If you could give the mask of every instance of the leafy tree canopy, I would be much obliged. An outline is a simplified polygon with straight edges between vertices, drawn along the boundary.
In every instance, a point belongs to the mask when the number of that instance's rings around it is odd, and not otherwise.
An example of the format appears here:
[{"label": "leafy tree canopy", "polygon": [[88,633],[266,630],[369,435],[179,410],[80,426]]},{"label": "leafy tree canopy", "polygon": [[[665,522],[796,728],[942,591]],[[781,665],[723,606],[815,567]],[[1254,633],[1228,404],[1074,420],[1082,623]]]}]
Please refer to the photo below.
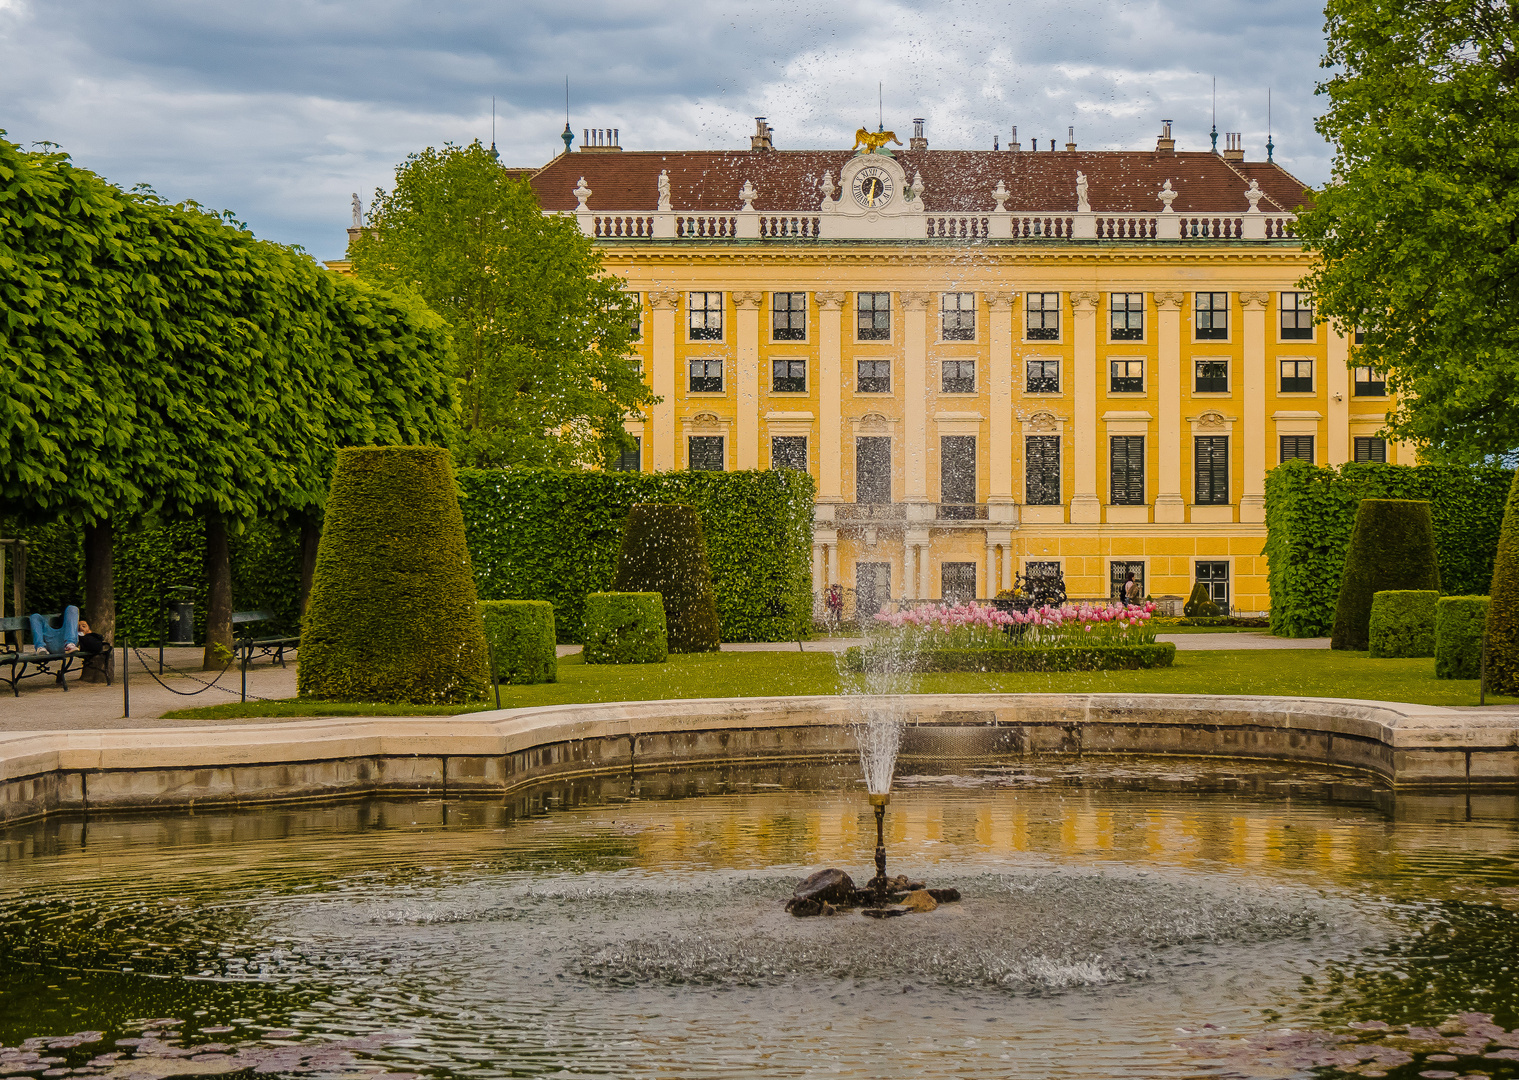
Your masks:
[{"label": "leafy tree canopy", "polygon": [[599,254],[571,217],[544,216],[529,185],[512,177],[489,150],[476,142],[464,147],[451,145],[414,154],[397,168],[392,191],[377,190],[366,230],[349,249],[355,273],[384,286],[412,290],[449,323],[457,359],[462,431],[456,454],[464,465],[602,465],[613,450],[632,446],[622,423],[651,398],[630,348],[639,308],[620,280],[603,271]]},{"label": "leafy tree canopy", "polygon": [[1326,8],[1328,47],[1323,63],[1332,73],[1319,89],[1330,101],[1317,129],[1337,147],[1335,177],[1299,222],[1300,233],[1322,257],[1322,266],[1307,279],[1320,308],[1343,332],[1359,326],[1366,334],[1355,361],[1383,369],[1400,401],[1388,424],[1395,437],[1417,442],[1429,457],[1466,462],[1519,448],[1519,182],[1519,9],[1511,0],[1330,0]]}]

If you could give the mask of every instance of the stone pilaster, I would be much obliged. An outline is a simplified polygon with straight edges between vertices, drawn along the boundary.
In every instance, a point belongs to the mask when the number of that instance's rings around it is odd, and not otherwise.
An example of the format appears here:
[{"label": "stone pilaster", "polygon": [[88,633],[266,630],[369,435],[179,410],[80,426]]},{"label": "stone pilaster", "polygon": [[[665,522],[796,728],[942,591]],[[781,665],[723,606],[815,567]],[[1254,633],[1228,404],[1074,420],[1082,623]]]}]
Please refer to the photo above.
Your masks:
[{"label": "stone pilaster", "polygon": [[994,292],[986,296],[989,313],[988,341],[989,345],[988,378],[990,403],[989,434],[989,505],[1012,505],[1015,501],[1013,487],[1013,394],[1014,390],[1013,351],[1013,307],[1018,294],[1013,292]]},{"label": "stone pilaster", "polygon": [[1186,521],[1186,501],[1183,492],[1181,403],[1182,397],[1181,346],[1181,309],[1187,294],[1167,291],[1153,294],[1157,309],[1158,379],[1158,422],[1155,430],[1158,441],[1158,472],[1154,522],[1180,523]]},{"label": "stone pilaster", "polygon": [[818,306],[819,371],[818,376],[819,430],[818,462],[820,502],[838,502],[842,500],[842,370],[841,337],[842,308],[847,294],[840,292],[818,292],[813,294]]},{"label": "stone pilaster", "polygon": [[1327,400],[1327,445],[1324,449],[1323,464],[1336,465],[1351,460],[1353,454],[1349,425],[1349,413],[1353,389],[1349,366],[1349,339],[1327,322],[1322,329],[1327,335],[1327,359],[1325,377]]},{"label": "stone pilaster", "polygon": [[1070,519],[1072,523],[1097,523],[1101,521],[1102,505],[1098,490],[1097,467],[1098,456],[1097,397],[1098,376],[1097,341],[1097,317],[1101,294],[1094,291],[1072,292],[1074,357],[1072,378],[1073,386],[1073,430],[1071,443],[1074,467],[1074,491],[1071,498]]},{"label": "stone pilaster", "polygon": [[736,448],[735,463],[738,470],[759,469],[759,380],[760,376],[759,335],[760,309],[764,294],[758,291],[739,291],[732,294],[736,312],[735,322],[736,334]]},{"label": "stone pilaster", "polygon": [[899,293],[904,313],[903,346],[903,384],[901,388],[906,443],[904,464],[905,502],[926,502],[928,498],[927,477],[927,434],[926,413],[928,388],[927,359],[928,332],[927,315],[931,294],[918,292]]},{"label": "stone pilaster", "polygon": [[681,293],[672,290],[651,292],[649,296],[652,328],[651,386],[653,393],[662,400],[651,408],[650,438],[651,466],[652,471],[669,471],[680,467],[680,458],[675,445],[675,394],[677,382],[675,347],[676,322]]},{"label": "stone pilaster", "polygon": [[1239,508],[1239,521],[1257,523],[1265,521],[1264,496],[1265,474],[1274,455],[1269,453],[1266,425],[1266,404],[1268,377],[1266,360],[1267,328],[1266,323],[1270,294],[1264,290],[1240,293],[1242,309],[1243,365],[1241,388],[1243,418],[1242,485]]}]

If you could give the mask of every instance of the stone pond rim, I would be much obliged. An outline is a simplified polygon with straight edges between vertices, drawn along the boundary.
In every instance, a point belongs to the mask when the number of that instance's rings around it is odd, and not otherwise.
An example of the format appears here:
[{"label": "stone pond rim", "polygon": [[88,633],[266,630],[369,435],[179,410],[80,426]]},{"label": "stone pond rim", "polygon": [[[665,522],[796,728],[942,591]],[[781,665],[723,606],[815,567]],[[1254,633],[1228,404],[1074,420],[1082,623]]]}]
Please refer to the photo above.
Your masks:
[{"label": "stone pond rim", "polygon": [[[857,751],[849,727],[870,701],[860,697],[820,696],[565,705],[440,717],[327,718],[277,723],[73,731],[0,732],[0,823],[14,823],[60,813],[183,809],[364,796],[496,796],[545,780],[682,767],[789,761],[855,761]],[[1090,756],[1173,756],[1289,762],[1354,770],[1401,791],[1519,791],[1519,709],[1454,708],[1344,699],[1142,694],[911,695],[893,702],[906,720],[902,761],[998,756],[1056,762]]]}]

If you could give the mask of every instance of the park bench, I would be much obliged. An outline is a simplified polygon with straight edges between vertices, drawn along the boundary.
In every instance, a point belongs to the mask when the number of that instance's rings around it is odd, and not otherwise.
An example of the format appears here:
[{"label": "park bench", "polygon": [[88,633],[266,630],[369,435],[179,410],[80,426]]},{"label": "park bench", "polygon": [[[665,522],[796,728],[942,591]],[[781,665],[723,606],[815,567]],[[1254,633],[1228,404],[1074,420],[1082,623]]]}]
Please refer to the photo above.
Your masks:
[{"label": "park bench", "polygon": [[298,648],[300,640],[299,635],[255,638],[249,632],[238,637],[238,627],[258,623],[273,622],[276,614],[267,610],[253,610],[232,613],[232,622],[237,648],[246,654],[247,659],[251,660],[255,653],[271,657],[273,662],[285,667],[284,655],[287,650],[294,651]]},{"label": "park bench", "polygon": [[[31,628],[28,616],[0,618],[0,669],[0,681],[10,682],[14,696],[19,697],[19,683],[22,679],[45,675],[54,675],[57,683],[67,690],[65,676],[78,660],[82,671],[88,657],[79,651],[59,652],[28,652],[20,645],[21,633]],[[17,631],[17,645],[10,645],[9,633]],[[102,657],[109,655],[112,646],[108,642],[101,653]],[[106,664],[107,684],[111,683],[111,668]],[[61,616],[55,614],[47,617],[50,623]],[[56,671],[51,668],[53,664],[58,664]]]}]

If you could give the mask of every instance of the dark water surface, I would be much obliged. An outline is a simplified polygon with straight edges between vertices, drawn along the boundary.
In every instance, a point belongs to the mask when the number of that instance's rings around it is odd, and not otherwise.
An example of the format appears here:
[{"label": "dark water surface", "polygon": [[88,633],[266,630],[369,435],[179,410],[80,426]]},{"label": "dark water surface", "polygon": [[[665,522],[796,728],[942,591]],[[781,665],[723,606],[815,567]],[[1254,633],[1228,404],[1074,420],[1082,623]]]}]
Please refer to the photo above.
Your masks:
[{"label": "dark water surface", "polygon": [[845,768],[694,772],[556,784],[504,802],[374,801],[241,812],[49,821],[0,833],[0,1046],[0,1075],[155,1077],[223,1074],[628,1077],[1112,1077],[1519,1076],[1519,836],[1513,796],[1398,797],[1343,778],[1267,767],[1138,762],[1039,769],[988,762],[943,776],[900,776],[887,817],[891,868],[961,889],[964,902],[897,919],[790,918],[780,908],[799,876],[828,865],[869,877],[874,819]]}]

